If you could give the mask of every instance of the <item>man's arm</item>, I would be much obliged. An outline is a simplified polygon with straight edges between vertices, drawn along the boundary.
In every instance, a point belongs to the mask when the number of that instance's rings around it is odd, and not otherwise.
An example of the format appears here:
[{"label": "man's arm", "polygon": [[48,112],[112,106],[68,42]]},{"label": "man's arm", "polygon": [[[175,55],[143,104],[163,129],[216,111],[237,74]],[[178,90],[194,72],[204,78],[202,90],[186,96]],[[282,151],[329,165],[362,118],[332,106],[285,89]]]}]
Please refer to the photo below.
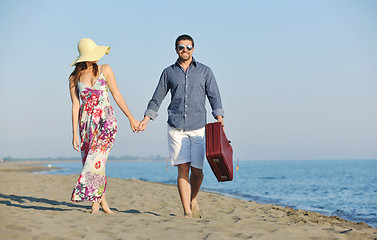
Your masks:
[{"label": "man's arm", "polygon": [[154,120],[158,115],[158,111],[163,100],[167,94],[169,90],[167,80],[167,76],[166,71],[163,71],[160,78],[159,82],[151,99],[148,104],[147,109],[145,112],[144,117],[139,126],[138,132],[140,131],[144,131],[150,119]]},{"label": "man's arm", "polygon": [[206,81],[206,94],[212,109],[212,115],[216,118],[218,122],[221,122],[223,127],[224,127],[224,123],[223,119],[224,113],[222,106],[221,98],[217,83],[213,73],[209,67],[208,70]]}]

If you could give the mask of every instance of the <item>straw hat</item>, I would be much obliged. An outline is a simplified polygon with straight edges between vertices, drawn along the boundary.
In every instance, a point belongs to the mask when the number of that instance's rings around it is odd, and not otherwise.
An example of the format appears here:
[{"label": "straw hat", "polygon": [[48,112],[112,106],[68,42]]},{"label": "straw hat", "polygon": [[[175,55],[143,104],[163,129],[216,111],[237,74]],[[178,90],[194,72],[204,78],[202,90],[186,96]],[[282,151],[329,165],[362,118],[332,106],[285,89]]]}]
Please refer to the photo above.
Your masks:
[{"label": "straw hat", "polygon": [[92,40],[88,38],[84,38],[79,41],[78,46],[79,55],[70,65],[71,67],[75,65],[76,63],[88,61],[94,61],[98,60],[104,56],[105,54],[109,54],[110,50],[110,46],[99,46]]}]

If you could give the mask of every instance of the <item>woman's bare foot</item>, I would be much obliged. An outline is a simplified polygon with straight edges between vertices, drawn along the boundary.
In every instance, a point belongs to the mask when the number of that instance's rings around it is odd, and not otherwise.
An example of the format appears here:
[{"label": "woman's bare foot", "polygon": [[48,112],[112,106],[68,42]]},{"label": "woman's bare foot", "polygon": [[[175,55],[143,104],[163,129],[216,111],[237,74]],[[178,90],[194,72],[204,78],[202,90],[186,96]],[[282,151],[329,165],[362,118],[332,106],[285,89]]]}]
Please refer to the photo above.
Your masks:
[{"label": "woman's bare foot", "polygon": [[114,212],[108,207],[103,207],[102,205],[103,211],[107,214],[114,214]]},{"label": "woman's bare foot", "polygon": [[110,209],[106,200],[104,196],[101,201],[101,205],[104,212],[108,214],[113,214],[114,212]]},{"label": "woman's bare foot", "polygon": [[180,217],[183,218],[192,218],[192,213],[185,213],[184,216]]},{"label": "woman's bare foot", "polygon": [[101,205],[97,202],[93,202],[91,212],[89,213],[94,214],[100,214],[99,209],[99,205]]}]

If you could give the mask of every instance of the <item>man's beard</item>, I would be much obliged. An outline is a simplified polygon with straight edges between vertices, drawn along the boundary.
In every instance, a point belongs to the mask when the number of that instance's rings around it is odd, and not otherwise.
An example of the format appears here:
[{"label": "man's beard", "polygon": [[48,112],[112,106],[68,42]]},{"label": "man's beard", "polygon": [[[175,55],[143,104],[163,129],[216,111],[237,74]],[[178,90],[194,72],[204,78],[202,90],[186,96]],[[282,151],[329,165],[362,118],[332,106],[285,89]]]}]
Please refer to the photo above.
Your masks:
[{"label": "man's beard", "polygon": [[179,56],[179,58],[181,61],[185,61],[190,60],[191,56],[187,55],[189,56]]}]

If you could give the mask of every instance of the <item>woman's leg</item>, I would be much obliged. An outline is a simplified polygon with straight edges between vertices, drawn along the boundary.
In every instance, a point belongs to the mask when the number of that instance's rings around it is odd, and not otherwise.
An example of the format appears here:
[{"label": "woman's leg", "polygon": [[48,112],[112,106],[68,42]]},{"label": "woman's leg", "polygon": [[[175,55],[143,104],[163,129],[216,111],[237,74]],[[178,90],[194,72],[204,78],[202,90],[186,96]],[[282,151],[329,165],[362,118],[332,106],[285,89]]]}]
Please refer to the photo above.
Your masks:
[{"label": "woman's leg", "polygon": [[98,202],[93,202],[92,204],[92,208],[91,213],[94,214],[99,214],[100,213],[99,210],[100,203]]},{"label": "woman's leg", "polygon": [[105,198],[105,194],[104,194],[101,200],[101,205],[104,212],[110,214],[114,213],[109,207],[107,202]]}]

